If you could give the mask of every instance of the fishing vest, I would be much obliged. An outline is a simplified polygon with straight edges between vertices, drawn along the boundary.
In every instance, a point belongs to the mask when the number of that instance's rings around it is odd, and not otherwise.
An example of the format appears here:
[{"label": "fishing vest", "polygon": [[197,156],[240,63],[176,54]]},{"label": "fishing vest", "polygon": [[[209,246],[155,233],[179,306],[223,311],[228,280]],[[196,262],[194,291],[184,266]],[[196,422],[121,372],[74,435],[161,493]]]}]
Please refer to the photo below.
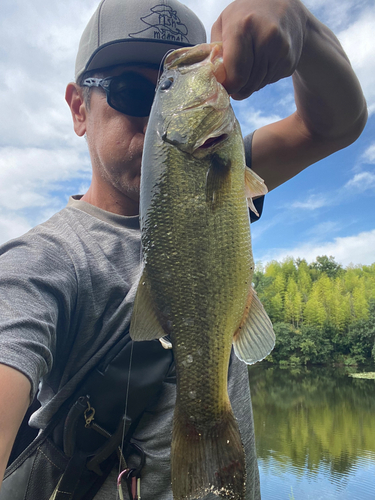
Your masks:
[{"label": "fishing vest", "polygon": [[[120,462],[131,500],[137,500],[136,481],[145,462],[144,451],[130,439],[145,409],[158,394],[166,376],[174,378],[173,354],[171,349],[165,349],[158,340],[143,342],[133,342],[128,332],[110,351],[94,370],[89,373],[70,399],[64,403],[46,426],[18,456],[19,448],[24,436],[25,424],[21,428],[15,443],[0,492],[0,500],[92,500],[114,466]],[[127,469],[126,461],[129,454],[135,452],[139,457],[139,465],[132,469]]]}]

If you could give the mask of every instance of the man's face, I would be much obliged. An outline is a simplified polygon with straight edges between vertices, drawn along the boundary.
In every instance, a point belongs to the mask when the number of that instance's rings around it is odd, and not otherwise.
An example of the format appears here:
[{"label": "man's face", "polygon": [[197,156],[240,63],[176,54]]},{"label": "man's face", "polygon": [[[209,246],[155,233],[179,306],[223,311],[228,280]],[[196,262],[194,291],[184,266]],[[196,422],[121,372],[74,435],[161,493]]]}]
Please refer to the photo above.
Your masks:
[{"label": "man's face", "polygon": [[[148,117],[135,117],[126,115],[114,109],[108,105],[105,91],[100,88],[93,88],[91,92],[90,103],[86,118],[86,133],[93,169],[93,174],[106,195],[117,199],[121,203],[122,197],[126,197],[136,204],[139,200],[140,172],[145,130],[148,122]],[[118,66],[104,77],[120,75],[126,71],[133,71],[145,77],[156,84],[158,74],[157,70],[136,65],[124,67]]]}]

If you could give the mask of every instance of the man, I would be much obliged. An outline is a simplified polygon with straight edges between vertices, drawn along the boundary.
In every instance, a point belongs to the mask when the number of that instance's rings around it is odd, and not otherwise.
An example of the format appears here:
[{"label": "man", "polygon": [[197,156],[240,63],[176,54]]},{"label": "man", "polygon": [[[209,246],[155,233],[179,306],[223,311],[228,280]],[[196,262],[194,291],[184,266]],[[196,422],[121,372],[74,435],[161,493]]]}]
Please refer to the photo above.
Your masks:
[{"label": "man", "polygon": [[[39,394],[42,407],[31,419],[33,427],[44,428],[86,375],[121,338],[129,323],[140,266],[138,212],[141,157],[150,104],[150,90],[157,80],[159,64],[167,49],[204,42],[204,30],[195,15],[175,0],[155,2],[148,0],[103,0],[83,34],[76,62],[76,83],[68,84],[66,98],[71,110],[75,132],[80,136],[86,136],[93,169],[92,182],[86,194],[71,199],[67,208],[22,238],[3,246],[0,257],[0,347],[0,467],[2,475],[24,414],[42,379]],[[243,99],[268,84],[293,74],[297,111],[281,121],[261,128],[245,140],[247,159],[271,191],[311,164],[352,143],[360,135],[367,118],[366,104],[358,82],[336,37],[310,13],[299,0],[235,0],[221,14],[212,28],[211,41],[223,41],[225,76],[224,86],[234,99]],[[146,453],[146,464],[142,472],[142,497],[164,500],[170,499],[168,456],[174,385],[165,380],[156,400],[149,404],[133,436]],[[260,498],[253,442],[253,433],[245,368],[233,359],[230,378],[230,396],[240,425],[248,462],[247,499]],[[116,497],[116,473],[113,469],[95,499]],[[118,91],[124,85],[128,85],[127,98],[122,103]]]}]

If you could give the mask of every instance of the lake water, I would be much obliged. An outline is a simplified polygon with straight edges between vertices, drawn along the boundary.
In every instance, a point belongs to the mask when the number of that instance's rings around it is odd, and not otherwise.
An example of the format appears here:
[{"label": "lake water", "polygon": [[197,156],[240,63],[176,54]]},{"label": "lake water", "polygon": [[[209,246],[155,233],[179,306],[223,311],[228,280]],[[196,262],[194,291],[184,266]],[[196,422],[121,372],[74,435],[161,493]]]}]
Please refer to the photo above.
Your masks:
[{"label": "lake water", "polygon": [[249,368],[249,373],[253,404],[257,449],[261,480],[262,500],[375,500],[375,380],[356,379],[348,376],[346,369],[320,367],[287,369],[260,364]]}]

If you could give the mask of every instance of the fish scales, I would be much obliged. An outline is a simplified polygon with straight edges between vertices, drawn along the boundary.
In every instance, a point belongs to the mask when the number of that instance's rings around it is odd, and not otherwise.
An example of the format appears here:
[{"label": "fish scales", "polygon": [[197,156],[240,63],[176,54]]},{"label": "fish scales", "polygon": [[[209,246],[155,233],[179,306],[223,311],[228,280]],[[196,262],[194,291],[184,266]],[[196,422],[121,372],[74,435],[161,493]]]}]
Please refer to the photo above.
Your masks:
[{"label": "fish scales", "polygon": [[[210,165],[202,165],[202,161],[186,161],[184,153],[168,149],[164,154],[167,161],[171,166],[159,187],[160,191],[151,204],[142,242],[147,261],[148,279],[155,284],[155,298],[159,311],[170,309],[167,320],[171,322],[171,335],[175,351],[177,371],[179,375],[178,396],[187,412],[196,415],[197,406],[190,394],[196,394],[196,401],[206,400],[219,387],[221,404],[226,404],[227,397],[226,384],[227,370],[233,334],[241,319],[249,288],[249,270],[252,264],[247,210],[240,206],[246,204],[243,191],[239,197],[237,192],[243,190],[243,177],[228,183],[231,187],[219,207],[214,208],[207,204],[205,194],[206,172]],[[236,254],[237,258],[228,262],[228,256],[237,245],[243,251]],[[205,411],[207,419],[211,421],[213,404],[207,402]],[[198,383],[196,376],[202,379],[202,370],[208,374]],[[216,356],[223,356],[225,361],[219,363]],[[233,196],[239,200],[238,204],[232,202]],[[202,369],[196,369],[196,363],[201,363]],[[203,341],[201,336],[209,338],[210,342]],[[218,399],[216,393],[212,398],[214,402]],[[185,344],[188,340],[190,345],[188,351]],[[185,166],[184,170],[180,168],[182,162]],[[238,220],[234,226],[232,220]]]},{"label": "fish scales", "polygon": [[[130,334],[136,340],[158,338],[169,333],[173,347],[177,379],[177,392],[172,443],[172,487],[175,500],[201,498],[211,491],[223,498],[240,500],[244,498],[245,458],[237,423],[232,413],[227,390],[228,367],[234,334],[240,336],[252,291],[251,282],[253,263],[248,210],[245,193],[245,161],[241,132],[229,103],[229,97],[217,80],[215,70],[223,65],[219,57],[221,47],[215,43],[191,49],[181,49],[167,59],[167,70],[163,76],[156,95],[146,135],[142,166],[140,207],[144,269],[136,296]],[[179,55],[191,57],[179,63]]]}]

